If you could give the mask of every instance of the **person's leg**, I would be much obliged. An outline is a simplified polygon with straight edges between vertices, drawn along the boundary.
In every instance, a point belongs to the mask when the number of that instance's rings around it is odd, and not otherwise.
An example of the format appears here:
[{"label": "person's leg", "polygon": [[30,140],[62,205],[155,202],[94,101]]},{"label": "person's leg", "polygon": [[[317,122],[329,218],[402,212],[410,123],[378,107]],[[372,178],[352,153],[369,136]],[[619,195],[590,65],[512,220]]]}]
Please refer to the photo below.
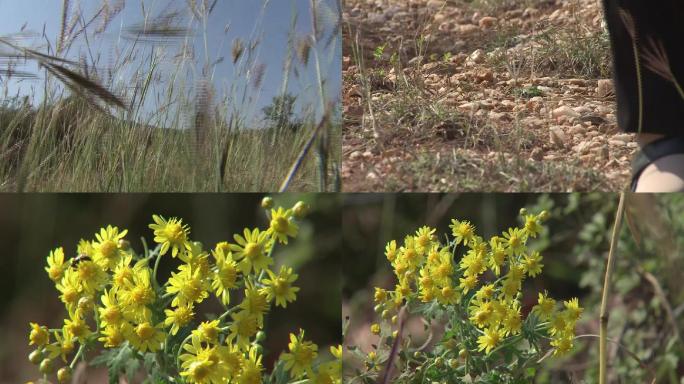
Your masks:
[{"label": "person's leg", "polygon": [[656,160],[646,167],[639,176],[636,188],[636,192],[652,193],[671,192],[684,192],[684,154],[676,154],[662,157]]}]

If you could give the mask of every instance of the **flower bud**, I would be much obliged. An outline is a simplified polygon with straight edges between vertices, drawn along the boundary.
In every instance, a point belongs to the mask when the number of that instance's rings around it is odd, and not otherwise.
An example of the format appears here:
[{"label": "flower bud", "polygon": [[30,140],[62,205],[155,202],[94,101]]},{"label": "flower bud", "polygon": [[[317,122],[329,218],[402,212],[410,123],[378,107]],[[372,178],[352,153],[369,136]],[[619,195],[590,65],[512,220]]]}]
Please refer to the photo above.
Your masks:
[{"label": "flower bud", "polygon": [[40,349],[36,349],[29,354],[29,361],[33,364],[39,364],[42,360],[44,356],[43,351]]},{"label": "flower bud", "polygon": [[48,358],[45,359],[44,358],[40,364],[39,369],[40,373],[48,374],[52,373],[54,369],[52,360]]},{"label": "flower bud", "polygon": [[80,298],[77,305],[79,309],[85,312],[88,311],[92,310],[94,305],[93,298],[89,296],[85,296],[81,298]]},{"label": "flower bud", "polygon": [[309,209],[308,205],[302,201],[298,201],[293,208],[293,213],[295,217],[295,218],[300,219],[304,218],[308,213]]},{"label": "flower bud", "polygon": [[268,196],[266,197],[264,197],[261,202],[261,207],[264,209],[269,209],[273,208],[274,204],[274,202],[272,198]]},{"label": "flower bud", "polygon": [[120,250],[124,250],[125,251],[129,249],[130,247],[130,243],[129,241],[124,239],[120,239],[117,245]]},{"label": "flower bud", "polygon": [[261,331],[258,331],[256,335],[256,341],[259,342],[263,342],[265,340],[266,336],[265,332]]},{"label": "flower bud", "polygon": [[71,368],[67,367],[63,367],[58,370],[57,375],[57,376],[59,383],[66,383],[70,381],[72,376]]}]

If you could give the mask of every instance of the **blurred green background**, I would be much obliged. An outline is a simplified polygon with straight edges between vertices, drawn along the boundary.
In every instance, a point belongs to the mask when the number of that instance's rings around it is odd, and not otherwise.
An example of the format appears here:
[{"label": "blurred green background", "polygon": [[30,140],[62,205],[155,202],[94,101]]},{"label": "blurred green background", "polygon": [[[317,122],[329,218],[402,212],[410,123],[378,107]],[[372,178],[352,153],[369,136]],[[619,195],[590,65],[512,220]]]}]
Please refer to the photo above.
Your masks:
[{"label": "blurred green background", "polygon": [[[130,230],[126,238],[136,250],[142,251],[141,236],[152,245],[152,232],[148,227],[153,214],[181,217],[191,228],[191,238],[211,249],[219,241],[233,241],[233,233],[242,233],[244,227],[268,227],[268,222],[260,203],[265,194],[128,194],[112,195],[62,194],[41,194],[19,195],[0,195],[0,322],[0,383],[19,383],[38,377],[38,370],[28,362],[27,357],[31,350],[28,345],[29,321],[56,327],[61,326],[65,313],[53,284],[48,278],[44,268],[49,251],[63,245],[67,256],[74,256],[79,238],[92,239],[99,228],[109,224]],[[277,264],[292,265],[299,275],[297,300],[286,308],[271,308],[265,327],[267,332],[265,365],[269,369],[281,350],[287,350],[289,332],[296,333],[299,328],[306,329],[306,337],[319,344],[322,353],[328,355],[328,345],[339,344],[341,340],[341,304],[340,297],[341,271],[340,196],[332,194],[273,194],[276,206],[290,207],[301,199],[311,206],[311,212],[300,225],[300,235],[287,246],[279,246],[274,255]],[[165,280],[180,262],[169,257],[161,259],[160,280]],[[203,313],[219,312],[220,308],[212,299],[200,307]],[[89,375],[88,383],[107,382],[95,369]]]},{"label": "blurred green background", "polygon": [[[378,339],[369,333],[369,325],[378,320],[373,311],[373,287],[395,288],[396,280],[384,255],[384,248],[388,241],[395,239],[398,243],[424,225],[435,227],[440,238],[452,232],[448,227],[452,218],[471,221],[477,228],[476,233],[487,239],[519,224],[519,209],[525,207],[534,214],[546,208],[552,215],[538,239],[530,239],[528,244],[542,253],[544,268],[542,275],[526,280],[524,287],[523,312],[536,303],[536,292],[547,290],[552,297],[566,300],[576,295],[586,310],[576,332],[580,335],[598,335],[599,306],[606,260],[619,194],[592,193],[586,194],[410,194],[345,195],[342,212],[343,244],[343,315],[349,322],[345,337],[345,345],[358,345],[367,353]],[[622,345],[610,344],[610,383],[658,382],[678,384],[684,375],[684,346],[680,335],[684,330],[684,289],[681,284],[684,267],[684,194],[627,194],[626,217],[620,236],[614,279],[611,283],[609,336]],[[586,336],[577,340],[574,353],[564,358],[547,359],[537,379],[537,383],[597,383],[598,339]],[[426,335],[420,326],[417,331],[424,333],[411,339],[416,345],[422,345]],[[357,362],[345,360],[345,369],[355,366]]]}]

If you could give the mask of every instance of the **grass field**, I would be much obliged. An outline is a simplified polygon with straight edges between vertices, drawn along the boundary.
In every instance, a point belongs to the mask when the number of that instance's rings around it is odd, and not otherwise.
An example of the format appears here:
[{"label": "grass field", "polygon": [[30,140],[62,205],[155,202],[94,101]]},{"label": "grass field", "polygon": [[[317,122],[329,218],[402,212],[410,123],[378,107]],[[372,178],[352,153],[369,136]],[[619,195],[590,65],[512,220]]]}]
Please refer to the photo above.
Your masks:
[{"label": "grass field", "polygon": [[[24,30],[0,37],[0,83],[5,95],[0,103],[0,191],[273,191],[277,190],[326,191],[339,189],[338,165],[341,124],[335,78],[326,70],[340,53],[336,1],[310,1],[308,14],[298,14],[293,2],[287,52],[281,62],[262,62],[265,14],[272,5],[268,0],[253,3],[260,15],[249,38],[232,36],[229,28],[230,20],[218,20],[226,16],[213,12],[216,1],[171,2],[159,10],[143,10],[142,22],[125,26],[118,32],[110,21],[122,11],[125,3],[105,1],[91,10],[63,0],[59,36],[44,36],[42,44],[28,44],[30,33]],[[268,67],[282,68],[281,81],[270,105],[264,106],[258,101],[266,89],[263,80]],[[224,51],[209,52],[207,41],[213,41],[207,26],[216,23],[226,23],[226,32],[219,42]],[[97,52],[98,40],[117,32],[119,37],[111,52]],[[32,84],[18,92],[12,82]],[[233,72],[227,77],[219,68],[230,65]],[[112,55],[105,66],[99,55]],[[131,2],[125,6],[139,6]]]}]

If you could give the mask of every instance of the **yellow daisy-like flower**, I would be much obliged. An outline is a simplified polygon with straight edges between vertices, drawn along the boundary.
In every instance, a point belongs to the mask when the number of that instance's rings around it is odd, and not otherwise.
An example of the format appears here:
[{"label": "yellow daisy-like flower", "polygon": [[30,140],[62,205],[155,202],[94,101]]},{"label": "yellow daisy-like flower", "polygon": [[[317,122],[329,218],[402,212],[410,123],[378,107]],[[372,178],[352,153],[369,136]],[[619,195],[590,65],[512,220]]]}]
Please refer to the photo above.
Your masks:
[{"label": "yellow daisy-like flower", "polygon": [[467,245],[474,238],[475,234],[475,227],[468,221],[460,221],[452,218],[450,228],[452,229],[452,233],[455,238],[456,244],[464,243],[462,245]]},{"label": "yellow daisy-like flower", "polygon": [[133,270],[133,275],[132,279],[133,285],[128,289],[122,289],[118,290],[119,301],[123,303],[124,312],[126,316],[137,321],[149,318],[150,309],[147,307],[152,304],[156,297],[155,292],[151,285],[150,276],[150,271],[147,267],[139,270]]},{"label": "yellow daisy-like flower", "polygon": [[541,218],[542,215],[525,215],[524,219],[525,223],[524,226],[524,230],[529,237],[535,238],[540,233],[542,228],[541,223],[542,219]]},{"label": "yellow daisy-like flower", "polygon": [[77,246],[77,255],[86,257],[93,258],[94,252],[93,243],[89,241],[81,238]]},{"label": "yellow daisy-like flower", "polygon": [[183,350],[189,353],[181,354],[179,358],[182,363],[180,375],[186,379],[190,383],[213,383],[215,378],[219,360],[215,359],[214,348],[207,347],[203,347],[198,337],[194,336],[191,339],[191,343],[182,345]]},{"label": "yellow daisy-like flower", "polygon": [[395,261],[397,254],[397,244],[395,240],[391,240],[386,246],[385,251],[385,255],[388,260],[392,263]]},{"label": "yellow daisy-like flower", "polygon": [[189,383],[200,384],[209,384],[213,382],[211,378],[214,362],[207,360],[197,360],[195,361],[189,361],[186,368],[180,373],[181,376],[186,378]]},{"label": "yellow daisy-like flower", "polygon": [[519,228],[509,228],[508,232],[503,232],[504,243],[506,246],[506,253],[511,256],[518,256],[525,250],[525,246],[527,239],[527,234]]},{"label": "yellow daisy-like flower", "polygon": [[180,328],[185,326],[191,322],[194,316],[193,306],[191,304],[183,306],[180,306],[172,310],[168,309],[164,310],[166,317],[164,324],[166,326],[171,326],[171,334],[176,335]]},{"label": "yellow daisy-like flower", "polygon": [[296,378],[302,377],[305,374],[313,375],[311,364],[317,356],[318,346],[312,342],[304,340],[304,332],[301,328],[298,335],[290,334],[289,353],[283,353],[281,356],[281,360],[285,363],[284,368],[291,373],[291,377]]},{"label": "yellow daisy-like flower", "polygon": [[515,335],[520,333],[522,325],[522,322],[519,303],[518,305],[516,301],[514,304],[506,308],[505,314],[502,320],[503,330],[505,335]]},{"label": "yellow daisy-like flower", "polygon": [[474,306],[471,306],[470,311],[472,315],[469,320],[478,327],[483,328],[489,325],[491,321],[493,316],[495,315],[493,303],[489,301],[483,301],[481,302],[473,301]]},{"label": "yellow daisy-like flower", "polygon": [[124,322],[121,326],[109,326],[104,328],[101,332],[102,336],[97,339],[103,343],[105,348],[114,348],[120,346],[126,339],[126,338],[122,330],[131,326]]},{"label": "yellow daisy-like flower", "polygon": [[437,296],[438,302],[443,305],[453,305],[458,303],[461,297],[459,291],[458,291],[452,287],[450,282],[442,288]]},{"label": "yellow daisy-like flower", "polygon": [[162,329],[162,323],[158,324],[155,326],[148,322],[144,322],[134,327],[127,324],[124,325],[123,332],[127,339],[133,347],[143,353],[148,351],[155,352],[161,348],[166,336]]},{"label": "yellow daisy-like flower", "polygon": [[554,299],[549,297],[547,292],[541,293],[541,291],[538,295],[538,301],[537,305],[535,305],[533,309],[538,315],[542,320],[548,320],[552,315],[554,311],[556,303]]},{"label": "yellow daisy-like flower", "polygon": [[41,326],[36,323],[30,323],[31,330],[29,336],[29,345],[34,345],[41,346],[45,345],[49,343],[49,335],[47,327]]},{"label": "yellow daisy-like flower", "polygon": [[57,282],[63,277],[65,269],[68,267],[68,264],[64,264],[64,252],[62,246],[50,252],[47,258],[47,266],[45,269],[49,277],[52,281]]},{"label": "yellow daisy-like flower", "polygon": [[71,354],[75,349],[75,339],[71,333],[64,326],[60,331],[56,332],[55,335],[56,342],[47,346],[46,349],[48,352],[48,357],[51,359],[55,359],[59,355],[65,363],[67,360],[67,356]]},{"label": "yellow daisy-like flower", "polygon": [[267,254],[272,246],[269,242],[268,232],[260,232],[258,228],[250,230],[246,228],[244,231],[244,237],[238,234],[233,235],[237,244],[231,244],[230,248],[234,253],[235,260],[241,260],[238,265],[238,269],[245,275],[249,274],[253,270],[256,274],[273,264],[273,260]]},{"label": "yellow daisy-like flower", "polygon": [[212,253],[215,259],[216,265],[216,270],[212,278],[212,284],[211,286],[214,292],[224,305],[228,305],[230,302],[230,290],[237,287],[237,282],[238,272],[237,265],[233,259],[232,253],[228,250],[227,243],[224,243],[227,247],[219,247],[218,245]]},{"label": "yellow daisy-like flower", "polygon": [[485,351],[486,354],[489,354],[493,348],[495,348],[504,337],[503,332],[499,328],[491,327],[484,330],[484,335],[478,337],[478,351]]},{"label": "yellow daisy-like flower", "polygon": [[238,384],[262,384],[262,373],[263,369],[262,364],[262,358],[257,352],[257,348],[251,348],[248,355],[248,358],[243,361],[242,369],[239,375],[236,380]]},{"label": "yellow daisy-like flower", "polygon": [[71,314],[69,319],[65,319],[64,324],[64,329],[76,338],[79,342],[84,343],[87,338],[92,334],[92,332],[83,318],[81,318],[80,311],[77,310],[75,313]]},{"label": "yellow daisy-like flower", "polygon": [[506,257],[506,251],[504,247],[501,242],[501,238],[495,236],[490,239],[489,268],[494,272],[496,276],[499,276]]},{"label": "yellow daisy-like flower", "polygon": [[319,365],[317,371],[310,378],[310,384],[341,384],[341,366],[335,362],[327,362]]},{"label": "yellow daisy-like flower", "polygon": [[579,303],[577,298],[573,298],[568,301],[564,301],[564,306],[565,306],[568,319],[575,322],[580,318],[583,312],[583,308],[579,307]]},{"label": "yellow daisy-like flower", "polygon": [[555,338],[551,341],[550,345],[555,348],[554,352],[554,356],[558,356],[563,355],[570,351],[573,347],[573,337],[564,336],[559,338]]},{"label": "yellow daisy-like flower", "polygon": [[123,312],[116,297],[116,289],[114,288],[105,291],[101,298],[103,306],[104,307],[98,308],[100,316],[100,326],[103,328],[110,326],[119,328],[122,324],[123,320]]},{"label": "yellow daisy-like flower", "polygon": [[471,275],[473,276],[467,276],[464,278],[459,278],[460,283],[459,287],[461,288],[463,294],[465,294],[470,290],[474,288],[477,284],[478,280],[476,275]]},{"label": "yellow daisy-like flower", "polygon": [[96,241],[92,243],[92,259],[99,265],[106,270],[113,269],[119,262],[124,252],[119,247],[120,241],[124,238],[128,231],[124,230],[120,232],[118,228],[109,225],[105,228],[101,228],[99,233],[95,233]]},{"label": "yellow daisy-like flower", "polygon": [[435,233],[436,229],[427,226],[423,226],[417,230],[415,237],[417,245],[422,248],[426,249],[430,248],[433,243],[436,239]]},{"label": "yellow daisy-like flower", "polygon": [[82,260],[76,266],[76,274],[85,293],[92,294],[101,291],[107,282],[108,280],[108,276],[104,269],[99,264],[94,261],[88,260]]},{"label": "yellow daisy-like flower", "polygon": [[179,273],[172,273],[172,277],[168,281],[169,285],[166,290],[167,293],[171,293],[176,295],[172,302],[172,306],[183,306],[194,303],[199,303],[208,297],[207,284],[203,278],[199,269],[193,270],[189,268],[181,270]]},{"label": "yellow daisy-like flower", "polygon": [[168,220],[158,215],[153,215],[154,224],[150,224],[149,228],[153,230],[155,236],[154,241],[162,246],[159,253],[164,256],[170,248],[172,252],[172,257],[176,257],[179,252],[184,252],[189,246],[188,236],[190,232],[189,226],[182,224],[182,219],[172,218]]},{"label": "yellow daisy-like flower", "polygon": [[186,268],[191,268],[194,270],[199,270],[201,278],[209,277],[211,268],[209,258],[209,254],[203,250],[203,245],[199,242],[190,242],[185,252],[180,254],[179,258],[187,264],[179,266],[180,271]]},{"label": "yellow daisy-like flower", "polygon": [[56,286],[56,288],[61,294],[60,299],[65,305],[68,311],[74,310],[79,300],[84,296],[83,287],[82,288],[77,272],[72,268],[67,268],[64,273],[64,275],[60,281]]},{"label": "yellow daisy-like flower", "polygon": [[264,315],[269,309],[269,301],[266,293],[248,284],[247,288],[245,290],[245,296],[243,300],[239,305],[244,311],[257,317],[259,328],[263,327],[263,319]]},{"label": "yellow daisy-like flower", "polygon": [[291,286],[299,276],[293,272],[292,268],[282,266],[277,276],[272,271],[268,270],[267,271],[270,278],[262,280],[265,287],[260,290],[266,294],[266,299],[270,302],[275,299],[276,306],[286,307],[288,302],[292,302],[296,300],[296,294],[300,288],[296,287]]},{"label": "yellow daisy-like flower", "polygon": [[384,289],[379,287],[375,287],[374,300],[375,304],[380,304],[386,301],[388,297],[388,291]]},{"label": "yellow daisy-like flower", "polygon": [[338,346],[330,346],[330,351],[333,356],[334,357],[339,360],[341,360],[343,351],[341,345],[336,345]]},{"label": "yellow daisy-like flower", "polygon": [[524,270],[529,276],[534,277],[540,274],[544,265],[541,263],[542,257],[538,251],[534,251],[529,255],[525,255],[523,259],[522,264]]},{"label": "yellow daisy-like flower", "polygon": [[220,332],[219,325],[219,319],[216,320],[203,322],[199,325],[197,329],[192,331],[192,335],[198,337],[200,341],[215,344],[218,342],[218,337]]},{"label": "yellow daisy-like flower", "polygon": [[270,226],[267,233],[276,239],[283,244],[288,244],[288,237],[296,237],[298,233],[298,226],[293,221],[293,214],[291,209],[285,210],[280,206],[277,210],[271,209],[271,217]]},{"label": "yellow daisy-like flower", "polygon": [[230,342],[232,342],[241,349],[244,350],[248,349],[250,344],[250,339],[255,336],[259,328],[258,325],[258,321],[256,315],[243,311],[242,311],[235,314],[231,314],[233,321],[228,328],[230,332],[227,338]]},{"label": "yellow daisy-like flower", "polygon": [[568,327],[568,323],[566,318],[561,312],[555,312],[550,319],[550,323],[549,334],[553,336],[565,333]]}]

